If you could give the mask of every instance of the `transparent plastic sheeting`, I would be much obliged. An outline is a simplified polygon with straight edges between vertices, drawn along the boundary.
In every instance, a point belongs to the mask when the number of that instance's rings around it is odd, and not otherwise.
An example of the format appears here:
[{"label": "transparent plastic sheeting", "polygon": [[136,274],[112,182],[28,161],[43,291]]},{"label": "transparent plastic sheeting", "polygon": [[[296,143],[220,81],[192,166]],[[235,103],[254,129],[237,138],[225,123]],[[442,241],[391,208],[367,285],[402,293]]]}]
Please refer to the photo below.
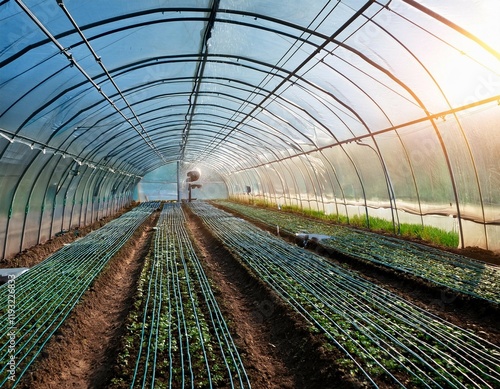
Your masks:
[{"label": "transparent plastic sheeting", "polygon": [[[260,0],[150,1],[133,2],[57,0],[13,0],[0,2],[0,243],[4,257],[51,237],[54,233],[113,212],[142,192],[137,185],[150,171],[179,162],[214,170],[223,180],[215,179],[211,195],[242,195],[248,185],[261,198],[334,212],[369,214],[398,222],[402,219],[458,229],[462,244],[500,250],[500,181],[499,142],[495,132],[500,118],[500,26],[497,22],[500,6],[499,1],[432,0],[330,1],[324,0],[273,2]],[[169,197],[180,183],[172,174],[164,188],[150,188]]]}]

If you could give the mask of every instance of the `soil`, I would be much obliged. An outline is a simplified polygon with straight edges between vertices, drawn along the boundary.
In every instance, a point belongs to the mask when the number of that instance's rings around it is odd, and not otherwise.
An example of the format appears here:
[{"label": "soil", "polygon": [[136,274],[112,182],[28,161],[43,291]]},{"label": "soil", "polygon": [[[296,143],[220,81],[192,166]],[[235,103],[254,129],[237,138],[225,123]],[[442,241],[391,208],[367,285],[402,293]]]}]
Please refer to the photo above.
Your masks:
[{"label": "soil", "polygon": [[123,324],[133,303],[136,284],[142,268],[143,259],[148,251],[158,216],[158,211],[137,229],[131,238],[110,262],[94,284],[85,294],[68,319],[51,339],[43,351],[42,356],[31,369],[21,382],[20,387],[28,389],[95,388],[106,388],[112,377],[112,370],[120,339],[125,330]]},{"label": "soil", "polygon": [[475,246],[469,246],[462,248],[452,248],[438,245],[428,242],[422,240],[417,238],[406,237],[390,234],[384,231],[374,231],[368,230],[368,231],[377,233],[416,243],[436,248],[441,250],[460,255],[480,261],[487,263],[496,265],[500,265],[500,251],[494,251],[483,249],[479,247]]},{"label": "soil", "polygon": [[445,248],[447,251],[461,255],[491,264],[500,265],[500,253],[489,250],[481,249],[483,248],[469,246],[462,249],[455,249]]},{"label": "soil", "polygon": [[[254,389],[328,388],[354,388],[365,387],[362,382],[347,374],[337,362],[342,356],[338,350],[325,348],[325,339],[321,334],[313,333],[304,318],[284,304],[274,292],[240,262],[208,231],[197,217],[187,211],[188,226],[196,244],[198,253],[207,274],[216,286],[215,293],[241,354]],[[19,387],[32,389],[67,388],[107,388],[112,378],[128,312],[133,305],[136,284],[150,245],[157,213],[138,229],[132,238],[112,260],[98,279],[86,293],[71,315],[46,346],[40,358],[25,376]],[[343,267],[347,264],[368,279],[400,295],[419,306],[462,327],[471,329],[494,344],[500,344],[500,308],[468,297],[451,293],[447,290],[371,263],[342,256],[319,245],[309,247]],[[38,247],[32,248],[11,259],[2,262],[1,267],[31,266],[39,262],[55,250],[76,238],[71,231]],[[100,226],[109,219],[79,231],[81,236]],[[292,241],[296,236],[281,236]],[[267,227],[270,232],[277,232]]]},{"label": "soil", "polygon": [[0,268],[32,267],[42,261],[50,255],[64,246],[82,237],[95,230],[100,228],[112,220],[119,217],[124,213],[128,212],[137,205],[134,201],[132,204],[123,208],[115,214],[103,218],[89,225],[78,228],[74,228],[50,239],[45,242],[24,250],[12,257],[10,257],[0,260]]}]

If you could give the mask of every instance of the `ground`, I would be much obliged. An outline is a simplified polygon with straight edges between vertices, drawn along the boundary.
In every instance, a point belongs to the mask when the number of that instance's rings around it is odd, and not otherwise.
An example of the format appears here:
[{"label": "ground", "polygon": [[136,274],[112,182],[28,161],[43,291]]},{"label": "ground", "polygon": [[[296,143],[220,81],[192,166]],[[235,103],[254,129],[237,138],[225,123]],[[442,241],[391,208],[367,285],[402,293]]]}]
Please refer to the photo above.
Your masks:
[{"label": "ground", "polygon": [[[302,317],[282,304],[277,296],[242,265],[205,228],[198,218],[187,212],[189,230],[196,243],[198,254],[207,274],[216,286],[215,292],[226,319],[230,322],[235,341],[240,350],[253,387],[258,389],[325,388],[325,381],[337,388],[361,387],[359,382],[345,375],[336,364],[338,352],[324,349],[321,335],[312,335]],[[47,345],[41,357],[22,382],[21,387],[33,389],[64,388],[106,388],[113,377],[113,368],[124,329],[122,325],[133,302],[136,283],[154,231],[157,215],[155,213],[134,235],[130,242],[112,259],[102,275],[86,293],[69,318]],[[441,288],[368,263],[350,261],[350,265],[369,279],[460,326],[472,329],[493,343],[500,344],[499,309],[487,303],[481,303],[474,299],[453,294]],[[68,233],[1,263],[2,267],[31,266],[43,259],[52,251],[75,238],[73,233]],[[344,261],[335,254],[316,247],[317,251],[335,261]],[[80,236],[92,229],[83,229]],[[102,220],[96,227],[108,220]]]}]

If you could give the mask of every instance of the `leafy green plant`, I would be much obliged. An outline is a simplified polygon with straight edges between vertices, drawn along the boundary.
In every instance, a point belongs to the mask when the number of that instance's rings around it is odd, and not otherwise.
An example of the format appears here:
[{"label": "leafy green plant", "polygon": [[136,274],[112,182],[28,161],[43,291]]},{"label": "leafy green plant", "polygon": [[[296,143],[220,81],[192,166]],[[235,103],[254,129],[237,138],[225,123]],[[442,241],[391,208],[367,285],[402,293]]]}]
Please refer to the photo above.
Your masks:
[{"label": "leafy green plant", "polygon": [[[390,236],[377,234],[364,230],[351,228],[298,214],[276,209],[256,207],[227,201],[217,201],[220,205],[271,226],[279,226],[280,230],[287,231],[291,234],[301,233],[322,235],[327,238],[321,240],[321,245],[349,256],[372,262],[402,271],[459,292],[471,295],[500,304],[500,269],[468,258]],[[447,242],[451,244],[458,244],[455,233],[446,233],[436,228],[417,225],[401,224],[402,235],[410,235],[423,239],[432,236],[434,241]],[[374,222],[373,226],[380,228],[389,228],[390,223],[381,219],[373,218]],[[361,217],[351,217],[350,222],[362,227],[366,219]]]},{"label": "leafy green plant", "polygon": [[203,388],[228,387],[249,388],[250,384],[226,323],[218,306],[209,281],[205,274],[193,247],[186,229],[184,215],[178,204],[165,205],[159,220],[155,235],[153,248],[141,274],[134,311],[129,314],[127,328],[127,335],[124,339],[119,361],[122,372],[120,378],[131,387],[138,385],[144,387],[169,387],[173,386]]}]

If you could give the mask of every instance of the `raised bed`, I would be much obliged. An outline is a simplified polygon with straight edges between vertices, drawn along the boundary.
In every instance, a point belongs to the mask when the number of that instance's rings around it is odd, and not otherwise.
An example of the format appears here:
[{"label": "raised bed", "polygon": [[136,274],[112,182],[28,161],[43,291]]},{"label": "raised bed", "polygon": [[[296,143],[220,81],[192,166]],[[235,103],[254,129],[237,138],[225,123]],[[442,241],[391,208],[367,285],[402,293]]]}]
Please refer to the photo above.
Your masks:
[{"label": "raised bed", "polygon": [[324,235],[328,237],[321,240],[320,244],[348,256],[368,261],[410,274],[455,291],[489,301],[496,304],[500,304],[500,267],[416,243],[337,225],[317,221],[294,214],[244,205],[226,201],[217,202],[228,209],[232,209],[250,218],[269,225],[278,227],[282,230],[292,234],[303,233]]},{"label": "raised bed", "polygon": [[63,323],[79,300],[103,269],[107,263],[128,240],[136,229],[158,208],[159,203],[146,203],[139,206],[95,231],[56,252],[45,260],[6,284],[0,287],[0,331],[2,338],[0,345],[0,386],[11,387],[16,386],[35,360],[51,337]]},{"label": "raised bed", "polygon": [[460,328],[422,309],[349,271],[334,265],[322,257],[287,243],[245,221],[204,203],[191,204],[193,210],[235,256],[250,268],[292,307],[311,323],[312,330],[322,332],[327,340],[326,346],[339,348],[346,355],[342,363],[350,374],[363,377],[371,386],[397,385],[403,387],[500,388],[500,347],[488,342],[472,332]]},{"label": "raised bed", "polygon": [[165,204],[157,226],[154,241],[154,248],[143,269],[139,282],[137,300],[127,322],[127,330],[122,349],[118,357],[119,376],[112,380],[113,388],[143,388],[147,387],[164,388],[250,388],[250,383],[238,351],[234,343],[227,324],[220,310],[211,287],[193,247],[185,225],[185,217],[179,204]]}]

